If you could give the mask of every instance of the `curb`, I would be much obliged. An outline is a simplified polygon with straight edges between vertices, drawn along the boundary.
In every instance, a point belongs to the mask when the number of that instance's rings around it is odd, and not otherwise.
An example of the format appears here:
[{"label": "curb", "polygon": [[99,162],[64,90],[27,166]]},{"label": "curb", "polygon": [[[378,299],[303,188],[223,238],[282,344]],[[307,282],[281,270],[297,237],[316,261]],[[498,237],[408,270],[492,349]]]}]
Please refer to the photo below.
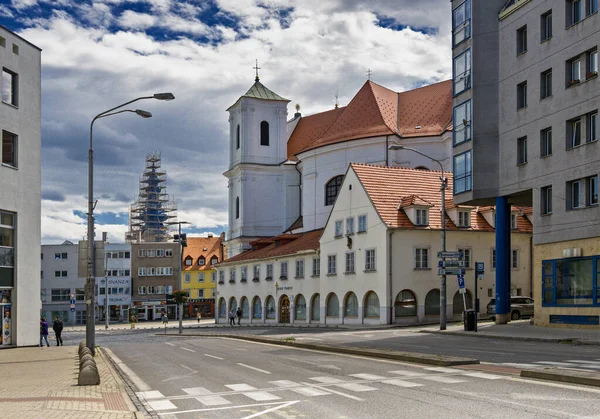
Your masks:
[{"label": "curb", "polygon": [[564,369],[559,372],[556,370],[522,370],[520,375],[521,377],[532,378],[551,381],[585,385],[590,386],[600,387],[600,378],[597,374],[589,373],[565,373]]},{"label": "curb", "polygon": [[600,346],[600,341],[593,341],[575,338],[545,338],[529,337],[511,336],[501,335],[479,334],[474,332],[471,334],[455,331],[440,331],[432,330],[428,331],[422,330],[417,333],[423,333],[445,335],[461,336],[475,338],[501,339],[504,340],[528,341],[554,343],[580,345]]},{"label": "curb", "polygon": [[345,354],[356,355],[374,358],[387,359],[412,363],[417,363],[438,366],[454,366],[480,364],[480,361],[476,359],[437,355],[406,352],[401,352],[393,350],[369,349],[353,347],[306,343],[247,335],[213,334],[156,334],[156,336],[187,337],[196,337],[227,338],[298,348]]}]

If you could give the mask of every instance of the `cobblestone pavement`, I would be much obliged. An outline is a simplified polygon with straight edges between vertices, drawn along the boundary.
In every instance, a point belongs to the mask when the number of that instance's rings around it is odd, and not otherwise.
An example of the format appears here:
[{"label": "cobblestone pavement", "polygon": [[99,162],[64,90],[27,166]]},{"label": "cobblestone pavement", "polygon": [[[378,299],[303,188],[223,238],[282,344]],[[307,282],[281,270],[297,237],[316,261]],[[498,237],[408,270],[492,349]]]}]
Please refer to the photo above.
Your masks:
[{"label": "cobblestone pavement", "polygon": [[21,348],[4,350],[0,351],[0,415],[3,419],[46,418],[131,419],[142,416],[131,402],[121,379],[100,349],[95,357],[101,380],[101,384],[97,386],[77,386],[78,359],[76,346]]}]

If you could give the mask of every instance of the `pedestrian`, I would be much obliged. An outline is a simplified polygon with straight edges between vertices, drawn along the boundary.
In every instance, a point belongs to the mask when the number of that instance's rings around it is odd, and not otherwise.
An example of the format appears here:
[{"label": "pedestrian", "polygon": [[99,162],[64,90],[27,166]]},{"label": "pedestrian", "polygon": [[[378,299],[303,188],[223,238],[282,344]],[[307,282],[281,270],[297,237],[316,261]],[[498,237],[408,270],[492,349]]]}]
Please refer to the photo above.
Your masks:
[{"label": "pedestrian", "polygon": [[166,327],[168,323],[168,318],[166,313],[164,312],[162,312],[162,316],[161,319],[164,326]]},{"label": "pedestrian", "polygon": [[200,323],[201,317],[201,313],[199,310],[197,313],[197,323]]},{"label": "pedestrian", "polygon": [[57,342],[57,346],[64,346],[63,341],[61,335],[63,328],[63,321],[58,317],[60,316],[56,316],[54,321],[53,324],[53,329],[55,333]]},{"label": "pedestrian", "polygon": [[40,323],[40,347],[43,347],[43,340],[45,340],[47,347],[50,347],[48,340],[48,324],[45,319],[46,318],[42,317]]},{"label": "pedestrian", "polygon": [[231,326],[235,326],[235,310],[232,308],[229,314],[229,325]]},{"label": "pedestrian", "polygon": [[242,311],[241,307],[238,307],[236,313],[237,318],[238,322],[238,326],[242,325],[240,324],[242,316]]}]

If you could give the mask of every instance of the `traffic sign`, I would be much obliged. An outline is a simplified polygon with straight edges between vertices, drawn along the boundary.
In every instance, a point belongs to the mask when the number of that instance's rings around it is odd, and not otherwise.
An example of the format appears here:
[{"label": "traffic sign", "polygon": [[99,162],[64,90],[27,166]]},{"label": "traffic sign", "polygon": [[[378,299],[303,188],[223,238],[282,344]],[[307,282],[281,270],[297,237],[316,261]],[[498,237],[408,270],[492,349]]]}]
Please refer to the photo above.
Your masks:
[{"label": "traffic sign", "polygon": [[465,269],[463,268],[438,268],[438,275],[464,275],[465,273]]},{"label": "traffic sign", "polygon": [[439,260],[438,263],[438,267],[441,268],[463,267],[465,265],[464,261],[460,260]]},{"label": "traffic sign", "polygon": [[462,275],[457,275],[458,285],[459,289],[464,289],[465,287],[464,276]]},{"label": "traffic sign", "polygon": [[437,255],[438,258],[446,258],[463,259],[463,252],[438,252]]},{"label": "traffic sign", "polygon": [[70,304],[73,305],[76,303],[76,300],[73,298],[70,299]]},{"label": "traffic sign", "polygon": [[484,270],[484,262],[476,262],[476,270],[479,271],[483,272]]},{"label": "traffic sign", "polygon": [[476,279],[480,280],[483,279],[484,275],[484,262],[476,262]]},{"label": "traffic sign", "polygon": [[75,308],[73,307],[71,307],[70,310],[71,312],[75,312]]}]

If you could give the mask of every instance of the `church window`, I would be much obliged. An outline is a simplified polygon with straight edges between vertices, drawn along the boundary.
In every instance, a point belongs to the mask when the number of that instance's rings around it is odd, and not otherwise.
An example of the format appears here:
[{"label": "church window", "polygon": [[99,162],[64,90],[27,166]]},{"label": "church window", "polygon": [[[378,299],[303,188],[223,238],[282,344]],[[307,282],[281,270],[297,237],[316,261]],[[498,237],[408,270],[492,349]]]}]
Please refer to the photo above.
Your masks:
[{"label": "church window", "polygon": [[240,126],[238,123],[236,131],[236,149],[240,149]]},{"label": "church window", "polygon": [[240,215],[240,206],[239,197],[236,197],[235,212],[235,218],[238,219],[239,219]]},{"label": "church window", "polygon": [[260,145],[263,146],[269,146],[269,123],[266,121],[262,121],[260,125]]},{"label": "church window", "polygon": [[325,206],[333,205],[341,187],[344,176],[340,175],[333,178],[326,184],[325,191],[326,194],[325,199]]}]

